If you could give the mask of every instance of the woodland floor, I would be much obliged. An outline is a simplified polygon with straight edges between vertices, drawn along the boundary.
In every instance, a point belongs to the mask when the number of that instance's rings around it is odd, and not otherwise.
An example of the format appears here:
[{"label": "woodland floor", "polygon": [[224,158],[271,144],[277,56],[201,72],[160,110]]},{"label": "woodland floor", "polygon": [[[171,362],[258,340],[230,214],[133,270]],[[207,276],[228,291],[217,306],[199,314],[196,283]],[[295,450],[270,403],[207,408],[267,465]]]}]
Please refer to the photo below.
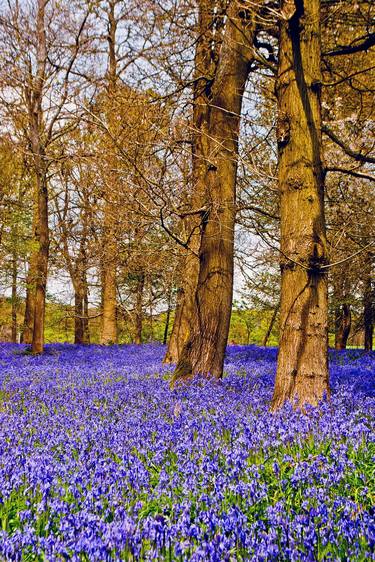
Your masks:
[{"label": "woodland floor", "polygon": [[332,401],[303,415],[287,407],[275,415],[268,412],[276,364],[277,349],[231,346],[227,352],[226,375],[221,384],[199,382],[184,389],[169,390],[170,367],[161,365],[164,349],[159,345],[102,347],[98,346],[48,345],[46,354],[38,358],[25,353],[25,347],[1,343],[0,347],[0,560],[190,560],[194,561],[279,560],[374,560],[374,452],[375,355],[355,350],[331,354]]}]

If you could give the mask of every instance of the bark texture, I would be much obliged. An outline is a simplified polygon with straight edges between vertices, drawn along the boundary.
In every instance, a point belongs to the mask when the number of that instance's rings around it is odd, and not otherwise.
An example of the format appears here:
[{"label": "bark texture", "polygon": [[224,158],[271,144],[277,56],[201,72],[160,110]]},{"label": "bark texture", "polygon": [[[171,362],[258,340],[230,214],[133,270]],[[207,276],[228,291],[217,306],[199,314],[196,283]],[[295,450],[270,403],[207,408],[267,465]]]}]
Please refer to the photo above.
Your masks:
[{"label": "bark texture", "polygon": [[278,110],[277,136],[279,153],[279,175],[281,230],[281,284],[280,339],[277,371],[273,399],[273,410],[279,407],[288,399],[302,408],[306,404],[316,405],[329,391],[328,366],[327,275],[325,266],[328,261],[324,211],[324,178],[321,157],[321,122],[320,89],[321,85],[320,0],[282,0],[281,5],[279,67],[277,86]]},{"label": "bark texture", "polygon": [[[233,286],[233,261],[236,185],[239,128],[243,94],[253,56],[252,46],[256,27],[253,8],[247,10],[237,2],[231,2],[227,8],[225,29],[214,69],[215,73],[206,83],[207,100],[201,117],[203,121],[200,127],[199,142],[201,149],[199,176],[202,188],[205,211],[202,217],[201,224],[197,286],[194,295],[194,306],[189,335],[180,354],[172,382],[198,374],[218,378],[222,377],[225,350],[228,336],[231,311]],[[209,2],[201,2],[199,10],[209,9]]]},{"label": "bark texture", "polygon": [[[211,86],[217,69],[218,59],[218,46],[215,42],[215,32],[220,33],[224,5],[222,1],[212,2],[201,0],[199,7],[198,34],[194,63],[194,73],[192,139],[192,179],[193,185],[192,192],[189,197],[191,208],[197,210],[202,209],[206,202],[206,182],[207,156],[209,149],[209,137],[208,133],[210,113]],[[179,289],[173,327],[166,354],[164,358],[164,363],[177,363],[185,344],[188,342],[195,316],[195,295],[197,287],[200,263],[199,258],[199,252],[201,240],[201,234],[202,212],[186,217],[184,221],[185,234],[189,241],[189,248],[186,252],[183,270],[183,282]]]}]

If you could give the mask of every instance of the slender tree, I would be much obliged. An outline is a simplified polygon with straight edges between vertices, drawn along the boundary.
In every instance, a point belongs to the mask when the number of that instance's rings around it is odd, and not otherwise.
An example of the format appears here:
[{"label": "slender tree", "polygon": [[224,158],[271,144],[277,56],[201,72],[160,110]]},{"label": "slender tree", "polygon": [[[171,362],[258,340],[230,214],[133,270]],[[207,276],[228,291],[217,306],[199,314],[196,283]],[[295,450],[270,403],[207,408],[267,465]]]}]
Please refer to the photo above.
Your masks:
[{"label": "slender tree", "polygon": [[[116,343],[118,338],[117,321],[117,284],[116,280],[117,260],[117,250],[115,220],[116,215],[114,199],[118,182],[118,175],[116,171],[116,155],[113,154],[110,164],[110,169],[108,173],[108,181],[105,182],[104,197],[103,253],[102,264],[102,311],[101,344]],[[108,23],[108,32],[107,37],[108,53],[107,88],[108,95],[107,106],[107,119],[109,134],[115,134],[116,107],[116,98],[118,78],[118,64],[116,51],[117,47],[117,31],[118,21],[115,14],[117,0],[107,0],[105,10]]]},{"label": "slender tree", "polygon": [[364,268],[365,270],[363,282],[363,307],[364,329],[364,349],[370,352],[373,348],[374,315],[375,302],[374,271],[374,257],[372,252],[369,251],[365,253]]},{"label": "slender tree", "polygon": [[[32,352],[36,354],[43,352],[44,342],[45,307],[50,239],[49,222],[49,173],[53,157],[51,148],[56,139],[60,139],[69,127],[71,109],[65,116],[63,111],[69,98],[71,74],[81,47],[82,36],[90,13],[90,7],[83,4],[81,13],[82,17],[77,27],[76,21],[70,28],[69,16],[61,5],[52,7],[51,0],[35,0],[34,5],[29,6],[25,5],[20,6],[18,2],[9,2],[0,19],[0,29],[4,43],[4,82],[11,94],[2,98],[8,112],[8,119],[20,125],[29,148],[29,154],[35,183],[34,218],[34,247],[29,269],[29,298],[26,309],[27,315],[25,320],[24,340],[29,339],[32,318]],[[58,34],[51,33],[51,21],[61,28]],[[55,89],[55,81],[60,83],[59,88]],[[19,109],[14,112],[14,105]]]}]

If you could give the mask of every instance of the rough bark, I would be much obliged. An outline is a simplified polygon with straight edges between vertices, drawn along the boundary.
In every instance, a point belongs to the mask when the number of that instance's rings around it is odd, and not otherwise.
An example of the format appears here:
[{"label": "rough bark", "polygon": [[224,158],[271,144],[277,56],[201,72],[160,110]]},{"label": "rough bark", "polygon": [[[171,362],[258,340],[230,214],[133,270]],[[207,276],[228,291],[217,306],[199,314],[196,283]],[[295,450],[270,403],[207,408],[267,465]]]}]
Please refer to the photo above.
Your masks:
[{"label": "rough bark", "polygon": [[[183,347],[174,374],[173,381],[198,374],[218,378],[222,377],[225,350],[228,336],[231,311],[233,286],[233,262],[236,183],[239,128],[243,94],[253,56],[252,48],[256,25],[253,9],[246,10],[235,1],[228,6],[226,24],[214,77],[205,85],[208,90],[207,111],[203,116],[204,121],[199,139],[202,149],[202,166],[199,172],[200,181],[204,187],[204,205],[206,209],[202,218],[198,279],[194,297],[194,312],[189,336]],[[208,5],[202,1],[201,8]]]},{"label": "rough bark", "polygon": [[164,363],[177,363],[184,345],[188,340],[190,336],[195,307],[195,293],[197,285],[199,266],[199,261],[197,255],[199,249],[200,237],[199,226],[191,226],[196,229],[190,240],[190,248],[185,256],[184,271],[184,286],[179,288],[174,320],[173,327],[168,346],[164,359]]},{"label": "rough bark", "polygon": [[375,296],[373,273],[373,255],[371,252],[367,252],[365,257],[364,280],[363,305],[364,317],[364,348],[367,352],[373,350],[373,330],[374,318]]},{"label": "rough bark", "polygon": [[273,399],[273,409],[280,407],[285,401],[289,400],[301,407],[308,403],[315,406],[329,391],[328,368],[327,275],[325,266],[328,262],[324,210],[324,178],[321,157],[321,123],[320,90],[321,81],[320,4],[320,0],[283,0],[281,4],[279,67],[277,86],[278,112],[277,136],[279,155],[279,179],[281,226],[281,282],[280,339],[277,371]]},{"label": "rough bark", "polygon": [[[223,11],[223,2],[212,2],[201,0],[199,8],[198,35],[194,63],[195,68],[194,73],[192,139],[192,192],[189,198],[191,207],[197,210],[203,208],[206,201],[205,192],[205,183],[209,137],[208,133],[210,109],[210,86],[217,69],[218,47],[213,48],[215,31],[219,32],[218,26],[221,21],[220,17]],[[184,221],[185,231],[189,239],[189,248],[186,253],[183,269],[183,283],[179,290],[173,327],[166,354],[164,358],[164,363],[177,363],[183,348],[189,338],[195,314],[195,294],[198,282],[199,268],[199,251],[201,240],[201,231],[202,213],[186,217]]]}]

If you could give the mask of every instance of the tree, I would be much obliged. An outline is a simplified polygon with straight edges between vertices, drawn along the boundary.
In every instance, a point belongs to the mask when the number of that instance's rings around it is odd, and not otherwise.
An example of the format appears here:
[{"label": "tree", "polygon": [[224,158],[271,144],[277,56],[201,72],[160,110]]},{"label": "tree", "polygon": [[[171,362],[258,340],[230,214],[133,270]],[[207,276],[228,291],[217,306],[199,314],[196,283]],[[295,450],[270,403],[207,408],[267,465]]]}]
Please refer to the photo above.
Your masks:
[{"label": "tree", "polygon": [[[219,12],[220,18],[226,16],[224,30],[217,36],[221,47],[214,53],[218,56],[213,75],[206,75],[204,107],[198,113],[199,118],[196,143],[201,148],[197,158],[193,158],[193,167],[200,183],[204,187],[200,201],[203,207],[200,229],[199,266],[190,333],[183,346],[174,375],[174,380],[200,374],[217,378],[222,376],[225,349],[227,342],[231,310],[233,286],[233,273],[235,202],[239,130],[243,94],[253,58],[253,42],[256,29],[256,11],[251,7],[235,1],[229,4],[226,12]],[[204,37],[211,29],[207,24],[207,12],[214,19],[217,13],[210,3],[203,1],[199,3],[200,36]]]},{"label": "tree", "polygon": [[364,349],[367,351],[371,351],[373,347],[374,314],[375,304],[374,270],[374,253],[370,251],[366,251],[364,258],[364,267],[363,290],[363,305],[364,327]]},{"label": "tree", "polygon": [[[19,2],[9,2],[7,7],[2,12],[0,22],[1,39],[4,45],[2,83],[4,90],[2,98],[3,104],[7,109],[9,121],[21,123],[24,137],[29,146],[30,158],[35,181],[34,194],[34,223],[35,249],[30,260],[29,273],[30,301],[25,309],[29,316],[25,321],[25,326],[29,328],[29,317],[33,316],[32,353],[43,353],[44,340],[45,306],[50,239],[49,224],[49,208],[48,175],[53,159],[53,145],[71,126],[71,110],[64,114],[63,112],[69,97],[72,71],[81,47],[82,40],[90,10],[87,6],[81,6],[78,12],[81,16],[78,25],[61,6],[51,6],[50,0],[36,0],[29,6],[19,6]],[[52,22],[59,27],[59,33],[54,34]]]},{"label": "tree", "polygon": [[281,6],[279,60],[279,68],[277,84],[278,112],[278,124],[277,137],[279,152],[279,176],[281,227],[281,303],[280,318],[281,328],[278,363],[273,399],[273,409],[279,408],[286,400],[296,401],[300,407],[307,403],[316,405],[329,391],[328,369],[327,294],[327,265],[328,261],[324,209],[324,177],[322,163],[320,89],[321,85],[320,0],[283,0]]},{"label": "tree", "polygon": [[26,168],[26,163],[23,156],[23,147],[16,144],[9,134],[4,134],[0,139],[0,238],[1,242],[0,251],[0,277],[6,289],[10,289],[11,313],[11,338],[13,342],[18,342],[18,316],[21,292],[23,288],[23,276],[22,265],[29,250],[30,226],[30,201],[29,192],[31,179]]}]

